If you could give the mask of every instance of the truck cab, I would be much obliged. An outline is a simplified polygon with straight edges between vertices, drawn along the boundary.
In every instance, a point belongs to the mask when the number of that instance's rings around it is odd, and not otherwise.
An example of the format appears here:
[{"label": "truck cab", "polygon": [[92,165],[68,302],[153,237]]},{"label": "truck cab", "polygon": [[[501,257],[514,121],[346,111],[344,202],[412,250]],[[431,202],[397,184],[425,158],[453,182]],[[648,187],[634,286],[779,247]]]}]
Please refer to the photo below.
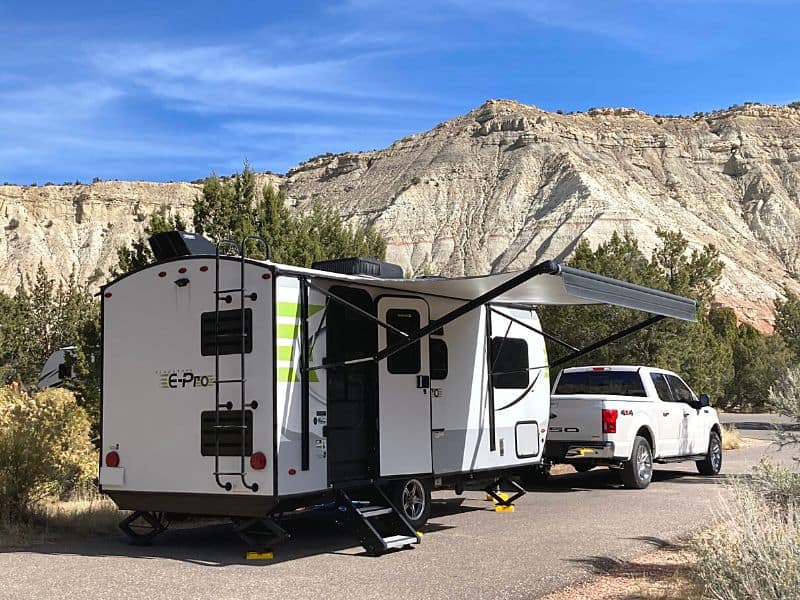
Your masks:
[{"label": "truck cab", "polygon": [[545,456],[550,463],[570,463],[581,472],[602,465],[621,470],[626,487],[643,488],[650,484],[653,463],[665,463],[694,460],[701,474],[713,475],[719,472],[722,463],[721,432],[718,417],[705,394],[697,396],[678,374],[670,371],[646,366],[587,366],[564,369],[555,380],[551,396],[551,413]]}]

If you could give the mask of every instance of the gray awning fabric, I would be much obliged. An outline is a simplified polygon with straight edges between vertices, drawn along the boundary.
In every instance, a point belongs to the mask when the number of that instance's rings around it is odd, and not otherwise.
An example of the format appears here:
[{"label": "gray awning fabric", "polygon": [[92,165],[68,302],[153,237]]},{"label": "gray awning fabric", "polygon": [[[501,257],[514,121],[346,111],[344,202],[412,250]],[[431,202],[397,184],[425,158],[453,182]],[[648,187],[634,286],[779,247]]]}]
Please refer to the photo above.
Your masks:
[{"label": "gray awning fabric", "polygon": [[[551,262],[532,267],[528,272],[539,271],[525,280],[524,271],[511,272],[475,277],[450,278],[386,279],[347,275],[281,265],[274,265],[279,271],[304,275],[310,278],[330,280],[411,294],[440,296],[468,302],[481,298],[485,302],[538,305],[608,304],[688,321],[696,321],[697,304],[695,300],[671,294],[666,292],[599,275]],[[496,294],[492,294],[516,277],[522,280],[519,284]]]}]

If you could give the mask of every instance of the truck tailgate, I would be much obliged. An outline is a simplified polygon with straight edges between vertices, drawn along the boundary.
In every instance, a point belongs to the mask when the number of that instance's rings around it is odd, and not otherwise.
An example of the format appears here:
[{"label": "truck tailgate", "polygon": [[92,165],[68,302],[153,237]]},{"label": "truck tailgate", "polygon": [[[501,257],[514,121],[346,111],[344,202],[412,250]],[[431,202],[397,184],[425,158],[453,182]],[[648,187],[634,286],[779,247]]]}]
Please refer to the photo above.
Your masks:
[{"label": "truck tailgate", "polygon": [[575,441],[586,442],[603,440],[602,425],[602,409],[604,405],[604,399],[595,395],[553,395],[551,399],[551,411],[548,441]]}]

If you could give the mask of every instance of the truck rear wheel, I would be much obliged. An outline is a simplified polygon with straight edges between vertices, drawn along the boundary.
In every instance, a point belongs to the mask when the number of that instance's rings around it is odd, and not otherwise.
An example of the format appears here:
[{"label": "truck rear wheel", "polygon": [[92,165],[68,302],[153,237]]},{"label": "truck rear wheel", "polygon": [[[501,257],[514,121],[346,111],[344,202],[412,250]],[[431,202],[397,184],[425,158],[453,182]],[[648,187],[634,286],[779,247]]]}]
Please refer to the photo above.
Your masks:
[{"label": "truck rear wheel", "polygon": [[715,475],[720,472],[722,464],[722,447],[719,435],[715,432],[711,432],[709,442],[708,450],[705,459],[696,462],[698,472],[703,475]]},{"label": "truck rear wheel", "polygon": [[623,484],[626,488],[635,489],[644,489],[649,485],[652,478],[653,465],[652,450],[648,441],[643,436],[637,436],[634,441],[631,459],[624,463],[621,474]]}]

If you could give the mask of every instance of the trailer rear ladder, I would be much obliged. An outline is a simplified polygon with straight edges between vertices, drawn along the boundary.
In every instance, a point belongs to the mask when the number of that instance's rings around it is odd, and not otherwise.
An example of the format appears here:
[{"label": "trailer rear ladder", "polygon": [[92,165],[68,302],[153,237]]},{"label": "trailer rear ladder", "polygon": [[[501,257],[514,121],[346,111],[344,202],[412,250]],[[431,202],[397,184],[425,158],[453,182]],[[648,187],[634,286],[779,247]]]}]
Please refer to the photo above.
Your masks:
[{"label": "trailer rear ladder", "polygon": [[[214,353],[215,368],[214,375],[215,397],[214,448],[214,475],[217,485],[229,492],[234,488],[230,480],[222,482],[221,477],[239,477],[244,487],[254,492],[258,491],[259,487],[257,483],[248,483],[246,479],[245,460],[247,455],[246,446],[249,427],[246,421],[246,408],[254,410],[259,406],[256,401],[246,402],[246,381],[245,365],[247,337],[245,313],[245,299],[257,300],[257,292],[248,292],[245,287],[245,268],[247,257],[248,240],[263,248],[265,257],[269,260],[269,250],[266,240],[257,236],[246,236],[240,243],[230,240],[223,240],[217,244],[215,255],[215,270]],[[238,294],[240,301],[241,325],[240,331],[239,378],[220,378],[220,338],[225,338],[226,334],[220,334],[220,301],[224,300],[227,305],[234,301],[232,294]],[[239,431],[241,440],[239,459],[239,471],[220,471],[220,433],[224,431]],[[239,287],[224,289],[220,288],[221,249],[226,247],[231,248],[238,252],[239,272]],[[242,421],[237,425],[221,424],[220,409],[233,410],[233,402],[220,403],[221,384],[233,384],[239,386],[240,394],[239,410]]]}]

